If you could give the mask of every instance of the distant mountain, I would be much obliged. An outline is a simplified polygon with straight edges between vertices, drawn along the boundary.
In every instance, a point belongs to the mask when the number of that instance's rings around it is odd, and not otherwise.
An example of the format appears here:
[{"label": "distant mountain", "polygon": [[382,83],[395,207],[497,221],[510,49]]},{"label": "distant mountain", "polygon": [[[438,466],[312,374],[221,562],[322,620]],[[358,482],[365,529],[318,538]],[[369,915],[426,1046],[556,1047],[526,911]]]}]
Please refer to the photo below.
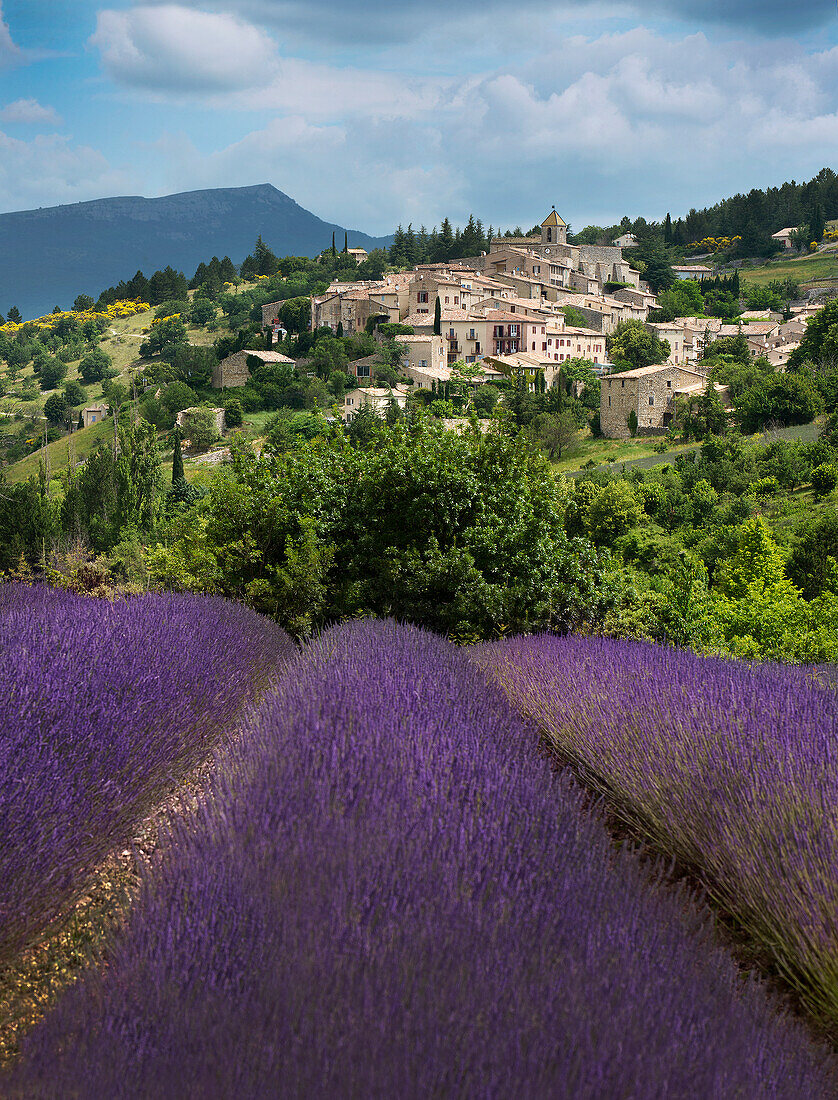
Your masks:
[{"label": "distant mountain", "polygon": [[[343,246],[345,227],[323,221],[270,184],[245,187],[202,190],[158,198],[120,197],[0,215],[0,314],[16,304],[26,318],[41,315],[57,305],[67,309],[80,292],[96,296],[105,288],[131,278],[139,268],[147,275],[170,264],[191,278],[199,262],[227,254],[238,264],[252,249],[259,233],[277,255],[315,255],[331,244],[333,231],[339,248]],[[349,229],[349,247],[388,247],[393,237],[377,238]]]}]

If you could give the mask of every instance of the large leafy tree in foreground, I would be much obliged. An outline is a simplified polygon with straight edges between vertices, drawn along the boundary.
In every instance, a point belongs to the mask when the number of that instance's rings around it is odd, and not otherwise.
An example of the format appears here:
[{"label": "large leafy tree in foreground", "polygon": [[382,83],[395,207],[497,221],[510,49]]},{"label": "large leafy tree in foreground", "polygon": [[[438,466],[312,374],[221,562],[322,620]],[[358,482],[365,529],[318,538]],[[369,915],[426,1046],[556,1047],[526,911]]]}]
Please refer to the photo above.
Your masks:
[{"label": "large leafy tree in foreground", "polygon": [[289,453],[257,457],[244,447],[237,450],[230,468],[218,473],[210,493],[195,513],[180,519],[176,538],[150,555],[152,574],[166,584],[222,592],[242,599],[275,616],[294,633],[304,634],[320,621],[368,613],[390,615],[443,631],[463,631],[488,636],[504,627],[517,631],[568,628],[597,617],[611,601],[614,585],[607,560],[584,539],[568,539],[563,527],[564,491],[533,447],[494,432],[482,437],[476,430],[457,435],[423,423],[399,422],[391,429],[378,422],[373,440],[353,446],[348,435],[326,443],[317,439]]}]

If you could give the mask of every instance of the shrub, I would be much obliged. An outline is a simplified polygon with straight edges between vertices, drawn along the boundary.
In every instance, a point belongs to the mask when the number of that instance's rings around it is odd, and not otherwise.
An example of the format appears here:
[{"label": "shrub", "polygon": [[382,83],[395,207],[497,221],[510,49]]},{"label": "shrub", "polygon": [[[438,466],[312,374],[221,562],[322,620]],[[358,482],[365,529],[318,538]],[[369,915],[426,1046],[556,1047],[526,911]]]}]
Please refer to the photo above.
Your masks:
[{"label": "shrub", "polygon": [[813,489],[818,496],[825,496],[832,492],[838,483],[838,469],[835,464],[824,463],[812,470],[811,477],[811,482]]}]

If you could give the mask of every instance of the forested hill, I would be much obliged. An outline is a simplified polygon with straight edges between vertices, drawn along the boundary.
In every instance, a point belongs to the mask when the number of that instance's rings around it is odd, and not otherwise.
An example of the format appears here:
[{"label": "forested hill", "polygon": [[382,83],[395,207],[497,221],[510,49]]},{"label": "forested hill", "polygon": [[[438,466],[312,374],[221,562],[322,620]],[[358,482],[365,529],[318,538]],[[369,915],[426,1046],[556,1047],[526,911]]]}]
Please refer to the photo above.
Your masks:
[{"label": "forested hill", "polygon": [[[38,316],[59,305],[67,309],[79,292],[96,296],[105,287],[131,277],[139,268],[149,272],[170,265],[191,275],[198,264],[212,254],[228,255],[238,264],[252,248],[253,242],[260,234],[277,255],[315,255],[331,244],[333,231],[343,247],[345,227],[323,221],[271,185],[193,191],[159,198],[120,197],[0,215],[0,313],[15,304],[25,316]],[[349,247],[388,247],[391,238],[375,238],[353,230],[348,231]]]},{"label": "forested hill", "polygon": [[710,237],[742,236],[741,252],[746,255],[759,254],[769,242],[771,234],[787,227],[811,226],[813,237],[820,239],[824,221],[838,218],[838,176],[831,168],[824,168],[811,180],[804,183],[786,182],[779,186],[752,190],[745,194],[737,194],[702,210],[693,209],[684,217],[671,223],[671,244],[684,245]]}]

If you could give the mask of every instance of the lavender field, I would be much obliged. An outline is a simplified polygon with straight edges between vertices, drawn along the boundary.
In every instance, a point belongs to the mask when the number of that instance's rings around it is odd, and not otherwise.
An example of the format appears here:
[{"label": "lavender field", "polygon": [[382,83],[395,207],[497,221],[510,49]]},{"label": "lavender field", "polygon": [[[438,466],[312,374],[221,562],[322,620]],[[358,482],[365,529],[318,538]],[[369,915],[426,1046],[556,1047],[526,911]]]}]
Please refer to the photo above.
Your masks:
[{"label": "lavender field", "polygon": [[[128,926],[108,949],[108,969],[89,971],[28,1038],[3,1094],[31,1097],[408,1097],[727,1098],[834,1097],[838,1092],[835,1056],[814,1045],[802,1025],[782,1015],[762,984],[741,974],[713,939],[707,915],[683,892],[655,883],[629,852],[615,848],[568,773],[555,770],[539,751],[538,738],[462,650],[420,630],[366,622],[330,630],[296,658],[221,762],[209,799],[174,825],[168,843],[149,871]],[[490,652],[506,682],[539,683],[538,639]],[[581,647],[600,707],[647,682],[635,665],[633,686],[599,679],[609,651]],[[643,722],[668,715],[675,699],[683,701],[683,731],[706,707],[677,686],[662,688],[636,717]],[[707,770],[723,749],[702,743],[692,755],[682,742],[681,754]],[[627,770],[645,775],[646,764],[631,755]],[[734,795],[719,783],[714,796],[724,804]],[[663,670],[650,654],[649,685]],[[570,702],[584,713],[580,680]],[[583,660],[568,642],[567,666]]]},{"label": "lavender field", "polygon": [[480,649],[478,663],[490,670],[515,706],[535,721],[564,759],[571,761],[590,786],[606,795],[612,809],[695,875],[720,906],[739,921],[744,932],[828,1029],[838,1035],[838,695],[833,688],[834,670],[812,676],[797,669],[700,658],[690,653],[643,644],[584,638],[544,636],[514,639]]},{"label": "lavender field", "polygon": [[146,596],[113,603],[83,598],[50,588],[0,584],[0,650],[4,671],[0,684],[0,966],[43,932],[77,895],[98,863],[131,837],[134,826],[212,747],[288,656],[297,651],[285,634],[267,620],[230,601],[183,596]]}]

